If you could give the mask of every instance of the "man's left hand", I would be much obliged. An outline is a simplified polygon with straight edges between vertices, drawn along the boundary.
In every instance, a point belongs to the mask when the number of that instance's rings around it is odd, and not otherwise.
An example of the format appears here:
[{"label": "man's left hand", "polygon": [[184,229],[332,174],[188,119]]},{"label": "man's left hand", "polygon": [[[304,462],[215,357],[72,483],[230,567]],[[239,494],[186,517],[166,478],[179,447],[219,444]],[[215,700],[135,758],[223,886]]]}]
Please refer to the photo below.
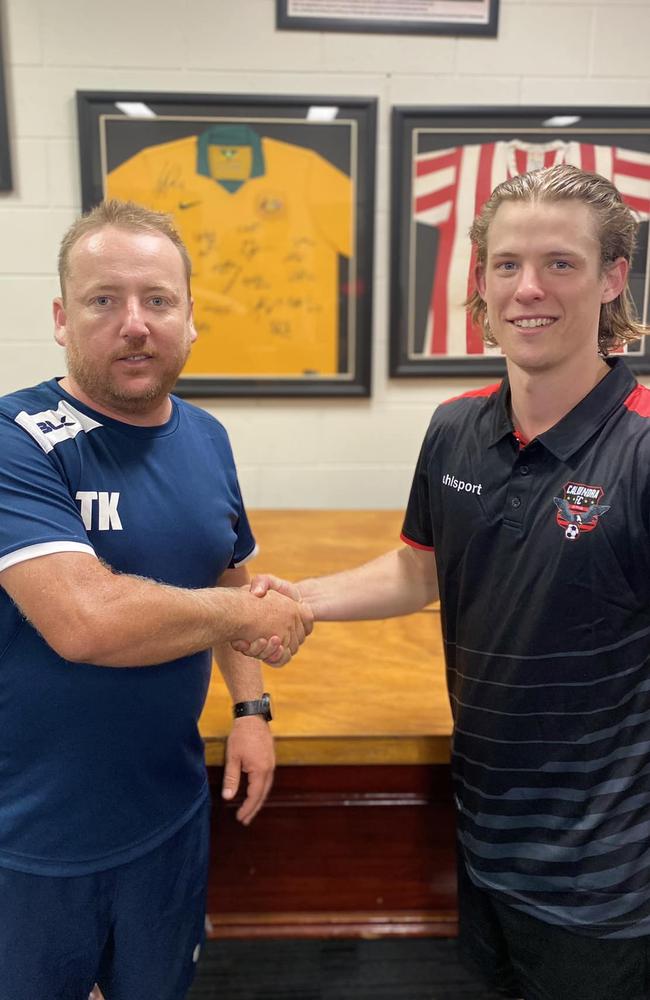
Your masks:
[{"label": "man's left hand", "polygon": [[234,721],[226,746],[226,757],[222,791],[223,798],[227,800],[234,798],[239,788],[242,772],[248,775],[246,796],[236,815],[238,820],[248,826],[264,804],[272,786],[275,761],[272,735],[268,723],[259,716],[247,716]]}]

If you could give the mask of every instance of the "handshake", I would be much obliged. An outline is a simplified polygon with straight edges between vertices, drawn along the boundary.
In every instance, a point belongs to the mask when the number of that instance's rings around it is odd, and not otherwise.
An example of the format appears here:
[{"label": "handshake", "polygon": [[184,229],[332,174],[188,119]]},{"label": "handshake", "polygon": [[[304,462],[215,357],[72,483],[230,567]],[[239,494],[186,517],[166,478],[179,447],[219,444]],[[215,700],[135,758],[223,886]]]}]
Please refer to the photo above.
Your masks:
[{"label": "handshake", "polygon": [[244,605],[244,620],[237,630],[238,638],[230,642],[233,649],[248,656],[261,660],[274,667],[284,666],[293,656],[313,629],[314,615],[309,605],[304,602],[297,585],[267,574],[254,577],[250,584],[243,587],[238,591]]}]

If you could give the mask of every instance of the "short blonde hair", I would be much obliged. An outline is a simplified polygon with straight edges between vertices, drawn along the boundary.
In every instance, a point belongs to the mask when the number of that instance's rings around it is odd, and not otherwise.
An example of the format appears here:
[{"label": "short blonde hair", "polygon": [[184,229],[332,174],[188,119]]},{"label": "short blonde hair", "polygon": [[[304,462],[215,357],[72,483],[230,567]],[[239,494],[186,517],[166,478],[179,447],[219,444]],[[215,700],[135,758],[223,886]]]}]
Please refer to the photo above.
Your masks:
[{"label": "short blonde hair", "polygon": [[[638,227],[636,219],[613,184],[601,175],[584,171],[569,165],[561,165],[534,171],[516,176],[496,187],[476,218],[470,230],[470,238],[475,249],[477,266],[486,266],[489,228],[500,205],[504,202],[554,202],[566,200],[577,200],[589,206],[596,222],[601,251],[601,268],[605,269],[618,258],[623,258],[631,264]],[[611,350],[648,334],[650,329],[639,323],[627,281],[625,287],[615,300],[601,306],[598,336],[599,351],[605,357]],[[476,289],[468,298],[465,305],[474,323],[482,328],[485,342],[492,346],[498,346],[488,326],[486,305]]]},{"label": "short blonde hair", "polygon": [[188,250],[176,228],[170,215],[149,209],[130,201],[110,199],[101,202],[74,222],[64,235],[60,245],[58,257],[58,270],[62,296],[65,297],[65,283],[70,274],[69,261],[71,250],[78,241],[86,235],[109,226],[137,232],[158,233],[167,237],[177,248],[182,259],[186,275],[189,297],[192,266]]}]

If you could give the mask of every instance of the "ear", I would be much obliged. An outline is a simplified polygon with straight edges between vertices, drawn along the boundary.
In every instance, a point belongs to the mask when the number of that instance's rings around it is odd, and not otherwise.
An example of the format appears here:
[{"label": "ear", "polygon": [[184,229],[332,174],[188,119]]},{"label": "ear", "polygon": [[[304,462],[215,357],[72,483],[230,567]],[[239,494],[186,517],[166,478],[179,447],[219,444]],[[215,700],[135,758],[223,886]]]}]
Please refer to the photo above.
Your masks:
[{"label": "ear", "polygon": [[66,341],[66,313],[62,298],[57,296],[53,301],[54,336],[55,340],[59,346],[65,347]]},{"label": "ear", "polygon": [[192,296],[189,305],[189,320],[190,338],[190,342],[193,343],[197,340],[198,334],[196,328],[195,328],[193,311],[194,309],[194,300]]},{"label": "ear", "polygon": [[626,285],[629,271],[629,262],[621,257],[615,260],[611,265],[608,265],[603,275],[603,293],[601,299],[601,303],[607,303],[612,301],[618,297],[624,289]]},{"label": "ear", "polygon": [[486,284],[485,277],[485,266],[477,263],[474,270],[474,276],[477,289],[480,296],[485,301]]}]

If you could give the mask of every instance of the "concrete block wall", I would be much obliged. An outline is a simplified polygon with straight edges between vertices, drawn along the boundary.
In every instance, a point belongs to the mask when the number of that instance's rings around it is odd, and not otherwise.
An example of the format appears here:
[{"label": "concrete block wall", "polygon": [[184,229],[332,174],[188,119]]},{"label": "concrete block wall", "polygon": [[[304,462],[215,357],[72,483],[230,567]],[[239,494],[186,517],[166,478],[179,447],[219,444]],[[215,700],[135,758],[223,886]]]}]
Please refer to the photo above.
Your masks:
[{"label": "concrete block wall", "polygon": [[650,3],[646,0],[501,0],[500,36],[494,39],[275,31],[275,0],[159,0],[155,5],[139,0],[2,0],[5,56],[15,191],[0,197],[0,393],[63,373],[63,359],[52,339],[51,300],[56,293],[55,262],[59,238],[81,207],[74,96],[77,89],[191,92],[375,96],[379,98],[373,345],[373,397],[368,400],[203,400],[199,403],[220,417],[230,432],[248,507],[402,508],[420,443],[433,408],[443,399],[479,384],[481,380],[387,378],[389,254],[389,117],[392,104],[650,105]]}]

